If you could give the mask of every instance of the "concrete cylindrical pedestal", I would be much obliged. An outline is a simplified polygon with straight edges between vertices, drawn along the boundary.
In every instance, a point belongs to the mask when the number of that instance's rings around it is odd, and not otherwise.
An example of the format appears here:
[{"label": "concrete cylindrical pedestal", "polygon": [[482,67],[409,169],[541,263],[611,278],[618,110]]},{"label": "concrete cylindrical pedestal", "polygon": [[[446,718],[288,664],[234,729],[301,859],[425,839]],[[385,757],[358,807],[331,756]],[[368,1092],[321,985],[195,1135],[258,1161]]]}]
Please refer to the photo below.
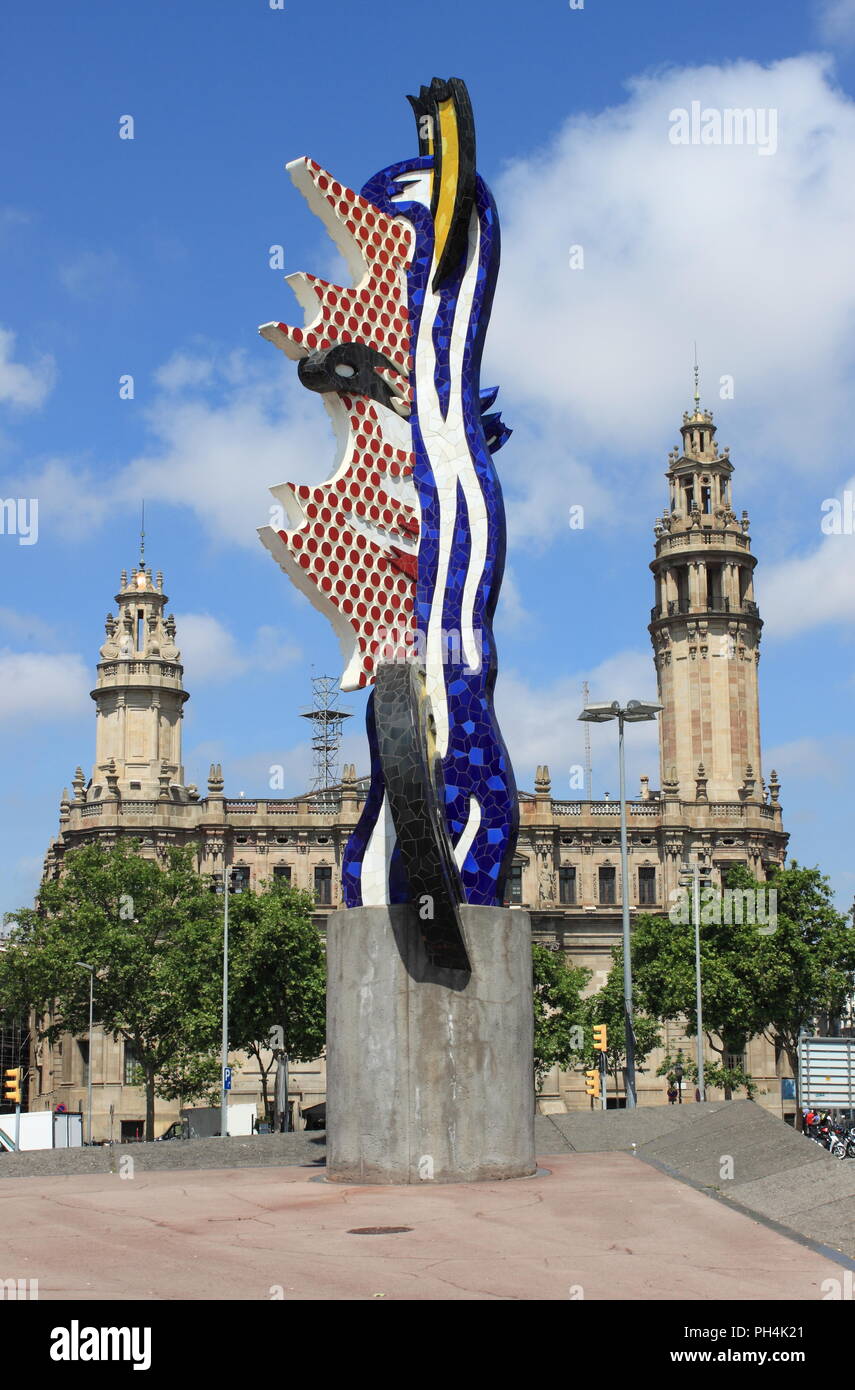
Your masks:
[{"label": "concrete cylindrical pedestal", "polygon": [[416,910],[406,905],[339,910],[328,919],[327,1090],[327,1177],[332,1181],[374,1183],[462,1182],[527,1176],[535,1173],[532,978],[530,918],[523,911],[463,905],[461,913],[472,973],[435,967],[426,960]]}]

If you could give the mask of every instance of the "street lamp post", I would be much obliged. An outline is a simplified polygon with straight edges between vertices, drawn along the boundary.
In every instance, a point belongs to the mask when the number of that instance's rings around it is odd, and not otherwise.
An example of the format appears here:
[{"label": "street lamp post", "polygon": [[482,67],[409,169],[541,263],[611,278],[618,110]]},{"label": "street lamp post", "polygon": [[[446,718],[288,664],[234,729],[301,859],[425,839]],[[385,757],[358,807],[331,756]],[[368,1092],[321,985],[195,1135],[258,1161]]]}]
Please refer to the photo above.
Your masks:
[{"label": "street lamp post", "polygon": [[635,1108],[637,1103],[635,1075],[635,1042],[632,1018],[632,980],[629,911],[629,893],[624,742],[624,723],[653,721],[662,705],[630,699],[624,708],[618,701],[587,705],[579,716],[579,720],[599,723],[617,719],[619,732],[620,828],[622,922],[626,1066],[625,1073],[626,1108]]},{"label": "street lamp post", "polygon": [[[223,893],[224,903],[222,1017],[221,1064],[221,1137],[228,1137],[228,1091],[227,1087],[229,1018],[228,1002],[229,940],[229,899],[232,893],[242,892],[244,880],[238,879],[238,869],[227,869],[227,853],[224,846],[222,886],[214,878],[214,891]],[[246,875],[248,871],[241,868],[240,873]]]},{"label": "street lamp post", "polygon": [[87,1077],[88,1143],[91,1147],[93,1140],[93,1098],[92,1083],[93,1061],[93,1008],[94,986],[94,966],[79,961],[74,963],[79,967],[89,972],[89,1013]]},{"label": "street lamp post", "polygon": [[696,858],[689,869],[680,875],[680,884],[685,887],[691,884],[692,896],[695,960],[696,994],[696,1061],[698,1073],[698,1090],[700,1101],[704,1103],[706,1099],[705,1088],[703,1036],[701,976],[700,935],[700,870]]},{"label": "street lamp post", "polygon": [[229,941],[229,901],[231,886],[227,869],[224,848],[223,873],[224,922],[223,947],[222,1029],[221,1058],[221,1137],[228,1137],[228,1091],[227,1087],[228,1061],[228,963]]},{"label": "street lamp post", "polygon": [[223,872],[221,878],[217,875],[213,876],[212,891],[218,894],[222,893],[224,901],[223,912],[223,961],[222,984],[222,1013],[220,1137],[228,1137],[228,1091],[227,1086],[228,1064],[228,1033],[229,1029],[228,1008],[229,934],[229,900],[232,889],[230,872],[227,866],[226,851],[224,846],[223,855]]}]

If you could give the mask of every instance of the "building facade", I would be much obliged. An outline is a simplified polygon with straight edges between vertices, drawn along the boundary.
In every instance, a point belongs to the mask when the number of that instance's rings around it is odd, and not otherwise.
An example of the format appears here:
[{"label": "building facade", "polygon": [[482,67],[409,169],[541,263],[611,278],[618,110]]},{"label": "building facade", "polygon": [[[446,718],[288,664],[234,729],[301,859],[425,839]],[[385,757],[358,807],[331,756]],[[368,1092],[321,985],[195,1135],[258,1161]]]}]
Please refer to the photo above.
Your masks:
[{"label": "building facade", "polygon": [[[758,669],[762,624],[754,593],[748,516],[734,512],[731,491],[733,469],[727,448],[720,453],[711,413],[701,410],[696,396],[694,411],[683,416],[682,443],[667,459],[668,504],[655,524],[654,599],[650,627],[660,704],[660,787],[652,790],[647,776],[627,808],[630,911],[667,914],[679,887],[680,872],[694,859],[712,885],[721,887],[729,867],[741,863],[759,880],[785,859],[786,845],[777,775],[763,779],[759,720]],[[61,800],[59,832],[46,853],[45,874],[59,874],[67,852],[93,839],[109,847],[119,836],[136,837],[152,856],[172,845],[196,844],[199,872],[217,876],[231,870],[250,889],[281,874],[314,896],[318,929],[341,902],[341,854],[360,813],[366,790],[351,764],[331,792],[288,799],[227,797],[221,766],[212,765],[205,795],[185,782],[181,744],[183,706],[187,698],[174,618],[167,615],[163,579],[140,563],[129,575],[123,572],[97,665],[95,759],[89,779],[80,767]],[[509,891],[511,905],[530,911],[534,938],[592,971],[591,990],[604,983],[621,930],[619,802],[555,799],[547,767],[539,767],[533,792],[520,792],[520,831]],[[135,1059],[97,1029],[91,1044],[69,1037],[56,1047],[34,1043],[30,1079],[31,1107],[84,1107],[88,1065],[93,1065],[94,1138],[133,1137],[142,1129],[144,1094],[131,1084]],[[758,1100],[779,1111],[781,1063],[765,1040],[753,1039],[741,1061],[759,1084]],[[290,1093],[295,1121],[325,1097],[323,1060],[290,1069]],[[588,1107],[581,1073],[554,1071],[543,1083],[540,1104],[544,1110]],[[655,1074],[660,1054],[653,1054],[638,1077],[638,1103],[666,1103],[665,1082]],[[235,1058],[234,1100],[258,1098],[258,1073],[247,1059]],[[664,1048],[693,1054],[693,1042],[674,1024],[663,1027]],[[157,1132],[177,1117],[177,1105],[158,1101]]]}]

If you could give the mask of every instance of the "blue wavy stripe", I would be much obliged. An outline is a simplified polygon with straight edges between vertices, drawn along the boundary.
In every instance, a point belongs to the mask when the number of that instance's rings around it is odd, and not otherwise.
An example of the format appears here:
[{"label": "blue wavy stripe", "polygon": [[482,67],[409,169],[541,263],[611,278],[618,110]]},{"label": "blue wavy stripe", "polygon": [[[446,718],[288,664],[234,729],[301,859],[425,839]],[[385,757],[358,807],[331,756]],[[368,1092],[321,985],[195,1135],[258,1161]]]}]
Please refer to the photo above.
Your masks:
[{"label": "blue wavy stripe", "polygon": [[[492,623],[505,562],[505,516],[500,484],[487,446],[481,412],[493,399],[482,402],[478,393],[481,359],[499,263],[499,225],[492,197],[480,177],[476,187],[481,235],[476,287],[465,343],[461,387],[466,439],[483,496],[488,525],[487,554],[474,601],[473,626],[480,639],[481,665],[478,671],[467,670],[460,647],[463,592],[471,556],[470,522],[462,491],[459,486],[448,580],[442,599],[443,628],[451,637],[447,646],[445,672],[449,719],[449,744],[443,767],[446,789],[445,815],[452,844],[457,844],[468,822],[470,796],[475,798],[481,809],[481,824],[461,869],[466,901],[482,905],[498,905],[515,846],[518,823],[518,801],[511,763],[492,707],[497,665]],[[417,253],[407,279],[413,342],[417,342],[433,251],[433,226],[429,210],[419,203],[391,202],[391,196],[401,190],[393,181],[397,175],[431,167],[430,157],[398,163],[374,176],[362,189],[363,195],[390,215],[405,215],[417,229]],[[411,417],[415,461],[414,481],[422,514],[415,618],[424,641],[435,596],[439,546],[439,499],[419,425],[417,396]],[[349,907],[361,904],[361,861],[381,808],[384,790],[376,755],[372,699],[368,707],[369,744],[372,757],[372,775],[368,799],[344,855],[345,902]],[[444,288],[433,334],[436,387],[445,413],[452,388],[449,367],[450,334],[464,266],[457,277]],[[390,901],[407,901],[409,896],[399,861],[394,859],[390,873]]]}]

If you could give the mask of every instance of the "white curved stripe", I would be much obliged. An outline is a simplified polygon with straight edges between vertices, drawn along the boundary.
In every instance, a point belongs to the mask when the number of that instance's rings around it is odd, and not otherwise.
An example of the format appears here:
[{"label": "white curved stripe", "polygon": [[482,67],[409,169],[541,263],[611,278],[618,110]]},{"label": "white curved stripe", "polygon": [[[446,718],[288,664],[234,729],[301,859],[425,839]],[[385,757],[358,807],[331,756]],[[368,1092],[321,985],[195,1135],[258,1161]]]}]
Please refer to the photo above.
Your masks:
[{"label": "white curved stripe", "polygon": [[[489,527],[484,495],[465,437],[462,409],[462,388],[463,353],[477,278],[480,250],[480,225],[476,210],[473,210],[469,243],[469,261],[461,293],[465,289],[466,317],[458,340],[456,333],[457,321],[455,316],[455,331],[452,335],[452,346],[457,348],[452,381],[460,381],[461,391],[455,403],[460,415],[460,426],[464,441],[463,466],[460,470],[459,479],[467,506],[470,538],[470,555],[461,603],[461,641],[469,672],[478,672],[481,666],[481,644],[474,631],[474,609],[478,588],[485,568]],[[459,370],[456,358],[459,353]]]},{"label": "white curved stripe", "polygon": [[480,227],[476,209],[472,212],[467,264],[457,301],[450,338],[449,357],[450,388],[448,414],[443,418],[434,379],[435,356],[431,334],[439,305],[439,295],[429,289],[426,294],[416,353],[416,383],[419,421],[437,491],[440,515],[436,586],[428,626],[425,658],[427,691],[433,703],[437,734],[437,746],[440,757],[447,753],[449,728],[444,672],[445,640],[442,627],[443,608],[456,515],[458,483],[467,505],[470,539],[470,554],[461,605],[461,644],[468,668],[474,671],[480,670],[481,650],[473,629],[474,604],[486,561],[488,521],[481,487],[471,457],[465,433],[462,396],[463,358],[479,267]]},{"label": "white curved stripe", "polygon": [[390,862],[396,839],[388,798],[384,795],[380,811],[363,857],[360,881],[363,906],[383,906],[389,903],[389,876]]},{"label": "white curved stripe", "polygon": [[470,797],[469,812],[469,818],[459,841],[454,850],[454,857],[459,869],[462,869],[463,863],[470,849],[481,823],[482,816],[480,806],[474,797]]},{"label": "white curved stripe", "polygon": [[456,505],[456,471],[449,453],[451,442],[447,436],[434,380],[435,355],[432,337],[433,327],[439,305],[439,297],[429,287],[426,292],[415,357],[416,395],[420,429],[436,487],[439,512],[439,530],[436,580],[427,631],[425,649],[426,690],[432,706],[436,729],[437,752],[444,758],[448,748],[449,723],[443,663],[442,610],[447,579]]}]

